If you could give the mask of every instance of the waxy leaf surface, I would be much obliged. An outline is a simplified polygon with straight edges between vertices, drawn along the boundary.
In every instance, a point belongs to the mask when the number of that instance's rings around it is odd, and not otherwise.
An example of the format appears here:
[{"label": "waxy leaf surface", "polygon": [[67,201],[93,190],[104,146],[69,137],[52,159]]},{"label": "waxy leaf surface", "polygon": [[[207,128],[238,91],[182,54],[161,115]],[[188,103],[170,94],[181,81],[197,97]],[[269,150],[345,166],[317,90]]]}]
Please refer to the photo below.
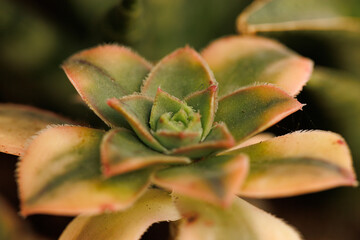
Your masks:
[{"label": "waxy leaf surface", "polygon": [[233,147],[235,143],[235,141],[233,137],[229,131],[224,123],[215,123],[212,129],[203,142],[196,144],[188,146],[177,148],[171,151],[170,154],[174,155],[187,156],[193,158],[197,158],[206,156],[214,152]]},{"label": "waxy leaf surface", "polygon": [[226,207],[230,205],[238,189],[241,185],[246,177],[248,169],[248,158],[244,155],[237,155],[235,156],[229,156],[211,157],[189,165],[169,168],[167,169],[161,170],[154,174],[153,181],[158,186],[171,190],[176,193],[179,194],[193,197],[219,206]]},{"label": "waxy leaf surface", "polygon": [[212,127],[215,115],[215,113],[217,109],[217,85],[213,85],[211,86],[205,90],[200,91],[192,94],[188,96],[185,100],[188,105],[192,107],[200,113],[201,117],[202,129],[203,127],[202,139],[203,139],[207,136],[210,131]]},{"label": "waxy leaf surface", "polygon": [[329,132],[317,130],[308,132],[296,132],[275,138],[250,146],[227,153],[230,154],[238,154],[243,153],[249,156],[250,162],[250,170],[247,178],[245,182],[239,189],[239,194],[243,196],[265,198],[292,196],[312,192],[319,191],[339,186],[352,186],[356,185],[355,174],[353,170],[351,157],[349,149],[344,140],[339,135]]},{"label": "waxy leaf surface", "polygon": [[18,179],[21,204],[21,211],[22,215],[27,215],[35,213],[39,213],[63,215],[76,215],[82,213],[90,214],[97,213],[109,210],[113,211],[129,207],[146,189],[149,183],[149,177],[151,173],[151,169],[147,169],[106,179],[104,177],[101,172],[100,153],[100,145],[104,132],[102,131],[83,127],[66,126],[47,129],[32,141],[23,157],[21,159],[18,169]]},{"label": "waxy leaf surface", "polygon": [[189,47],[185,47],[177,50],[164,58],[153,68],[149,76],[144,82],[141,92],[145,95],[151,97],[155,97],[157,90],[159,87],[166,92],[180,99],[182,99],[191,93],[206,89],[208,87],[216,82],[212,73],[207,64],[197,52]]},{"label": "waxy leaf surface", "polygon": [[122,212],[110,213],[93,216],[80,216],[76,218],[70,223],[61,236],[59,240],[117,240],[121,239],[128,240],[136,240],[140,239],[144,232],[154,223],[162,221],[174,221],[179,220],[180,216],[170,196],[165,191],[151,189],[130,208]]},{"label": "waxy leaf surface", "polygon": [[311,100],[316,101],[317,105],[323,110],[322,115],[329,125],[336,131],[342,134],[348,142],[355,159],[354,163],[357,168],[359,168],[360,150],[360,100],[360,77],[355,77],[336,70],[323,68],[317,68],[314,73],[307,89],[307,92]]},{"label": "waxy leaf surface", "polygon": [[253,136],[271,126],[297,110],[301,109],[302,105],[298,101],[274,86],[265,85],[263,86],[255,86],[241,89],[220,99],[217,113],[216,114],[215,121],[221,121],[225,122],[231,133],[237,141],[243,141],[252,136]]},{"label": "waxy leaf surface", "polygon": [[101,159],[103,166],[104,174],[107,176],[111,176],[128,172],[143,168],[151,165],[162,164],[173,164],[190,163],[190,159],[184,157],[180,157],[165,155],[151,149],[146,146],[130,131],[126,129],[114,129],[108,132],[107,132],[103,139],[101,147]]},{"label": "waxy leaf surface", "polygon": [[231,36],[216,40],[202,51],[202,55],[207,62],[214,73],[219,85],[219,96],[223,96],[231,93],[244,86],[252,85],[256,83],[271,83],[281,88],[291,95],[295,95],[299,93],[311,75],[313,64],[311,60],[300,56],[295,53],[276,41],[260,37],[248,36]]},{"label": "waxy leaf surface", "polygon": [[343,30],[356,32],[360,32],[360,2],[356,0],[349,0],[345,1],[341,0],[304,0],[300,1],[294,0],[270,0],[266,1],[260,0],[255,0],[252,4],[238,19],[238,27],[239,31],[247,33],[281,31],[306,30]]},{"label": "waxy leaf surface", "polygon": [[120,97],[140,91],[140,85],[152,66],[150,64],[127,48],[115,45],[105,45],[83,51],[71,57],[63,64],[63,68],[68,77],[82,98],[97,115],[106,123],[111,126],[128,126],[122,117],[114,110],[109,107],[106,102],[108,98],[116,97]]},{"label": "waxy leaf surface", "polygon": [[164,152],[166,150],[153,136],[150,131],[149,122],[150,115],[153,101],[147,97],[137,94],[124,97],[119,99],[113,98],[108,100],[108,104],[120,114],[126,119],[139,138],[146,144],[152,148],[156,150]]},{"label": "waxy leaf surface", "polygon": [[214,206],[205,202],[175,195],[174,200],[182,216],[182,219],[178,227],[178,235],[176,240],[237,240],[241,239],[252,240],[300,240],[301,238],[295,230],[279,219],[251,205],[245,201],[239,198],[235,199],[232,205],[225,209]]},{"label": "waxy leaf surface", "polygon": [[24,154],[26,144],[32,136],[45,127],[50,124],[58,124],[71,123],[71,121],[67,119],[50,112],[32,107],[20,105],[12,104],[0,104],[0,152],[2,152],[19,156]]}]

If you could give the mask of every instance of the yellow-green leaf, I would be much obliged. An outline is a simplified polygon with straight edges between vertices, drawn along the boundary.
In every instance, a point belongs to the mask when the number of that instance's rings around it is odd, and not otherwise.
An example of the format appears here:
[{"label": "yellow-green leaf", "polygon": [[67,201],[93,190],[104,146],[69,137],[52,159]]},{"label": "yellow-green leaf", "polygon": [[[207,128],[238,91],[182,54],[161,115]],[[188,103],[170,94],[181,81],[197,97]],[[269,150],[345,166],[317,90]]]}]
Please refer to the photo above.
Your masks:
[{"label": "yellow-green leaf", "polygon": [[158,151],[165,152],[166,150],[153,136],[150,131],[149,121],[151,110],[153,103],[151,99],[145,96],[136,94],[123,97],[118,99],[116,98],[109,99],[108,102],[109,106],[116,110],[119,115],[121,114],[127,121],[136,133],[139,138],[146,144],[152,148]]},{"label": "yellow-green leaf", "polygon": [[310,100],[312,100],[323,110],[322,115],[327,121],[327,125],[330,125],[334,131],[337,131],[343,135],[348,142],[355,159],[354,163],[359,169],[360,151],[360,125],[359,127],[360,119],[360,78],[333,69],[321,68],[317,68],[315,71],[307,88],[307,92],[309,96]]},{"label": "yellow-green leaf", "polygon": [[24,154],[26,142],[36,133],[50,124],[58,124],[71,123],[71,121],[67,119],[50,112],[43,110],[38,109],[34,107],[14,104],[0,104],[0,152],[2,152],[19,156]]},{"label": "yellow-green leaf", "polygon": [[30,214],[39,213],[62,215],[76,215],[82,213],[97,213],[109,210],[113,211],[129,207],[146,189],[149,184],[149,177],[152,171],[151,169],[146,169],[105,179],[101,173],[100,152],[100,145],[104,132],[99,130],[89,128],[72,126],[65,126],[47,129],[32,141],[18,166],[18,180],[21,203],[21,213],[26,216]]},{"label": "yellow-green leaf", "polygon": [[198,158],[206,156],[214,152],[233,147],[235,143],[235,141],[233,137],[224,123],[215,123],[212,129],[203,142],[196,144],[178,148],[174,149],[169,153],[173,155],[186,156],[193,158]]},{"label": "yellow-green leaf", "polygon": [[208,135],[211,130],[213,123],[218,104],[217,99],[217,89],[218,89],[217,85],[213,85],[208,88],[204,90],[197,92],[194,93],[185,98],[186,103],[191,106],[200,113],[201,117],[201,121],[203,130],[202,137],[202,141]]},{"label": "yellow-green leaf", "polygon": [[121,116],[107,105],[107,99],[115,97],[120,97],[131,94],[134,92],[139,92],[143,80],[150,70],[152,65],[142,58],[125,47],[114,45],[104,45],[83,51],[70,57],[62,66],[65,72],[72,83],[83,99],[96,114],[106,123],[111,126],[128,126]]},{"label": "yellow-green leaf", "polygon": [[159,164],[173,164],[190,163],[190,159],[183,157],[179,157],[162,154],[147,147],[130,131],[126,129],[114,129],[108,132],[107,132],[103,139],[101,147],[101,159],[103,166],[103,171],[106,176],[111,176],[128,172],[143,168],[149,166]]},{"label": "yellow-green leaf", "polygon": [[271,85],[265,85],[263,86],[255,86],[241,89],[229,95],[222,97],[219,101],[219,106],[216,114],[215,121],[221,121],[225,122],[231,133],[238,142],[243,141],[253,136],[271,126],[297,110],[301,109],[302,105],[298,101],[287,94],[283,91]]},{"label": "yellow-green leaf", "polygon": [[261,32],[282,31],[307,30],[342,30],[360,32],[360,4],[358,0],[299,0],[256,0],[238,17],[237,27],[240,32],[249,33]]},{"label": "yellow-green leaf", "polygon": [[299,93],[311,75],[313,64],[311,60],[298,55],[281,44],[273,40],[260,37],[250,36],[230,36],[216,40],[202,51],[202,55],[207,62],[214,73],[217,81],[219,82],[219,96],[223,96],[231,93],[244,86],[252,85],[256,83],[271,83],[281,88],[291,95],[295,95]]},{"label": "yellow-green leaf", "polygon": [[210,86],[216,83],[214,76],[207,64],[197,52],[189,47],[185,47],[175,51],[161,60],[152,70],[149,76],[144,82],[141,92],[145,95],[150,97],[154,97],[159,87],[166,92],[180,99],[182,99],[188,95],[195,92],[207,89]]},{"label": "yellow-green leaf", "polygon": [[248,158],[244,155],[236,155],[230,156],[211,157],[189,165],[169,168],[161,170],[154,174],[153,181],[156,185],[173,191],[178,194],[189,196],[224,207],[229,206],[232,202],[235,195],[246,176],[248,169]]},{"label": "yellow-green leaf", "polygon": [[80,216],[74,219],[61,235],[59,240],[136,240],[140,239],[144,232],[154,223],[162,221],[174,221],[179,220],[180,216],[168,193],[160,190],[151,189],[130,208],[122,212],[111,213],[94,216]]},{"label": "yellow-green leaf", "polygon": [[323,190],[339,186],[354,186],[357,184],[355,174],[352,165],[352,160],[349,149],[343,138],[335,133],[317,130],[308,132],[296,132],[275,138],[227,153],[230,154],[248,154],[250,161],[250,170],[247,179],[238,192],[242,196],[263,198],[282,197],[296,195]]},{"label": "yellow-green leaf", "polygon": [[301,238],[297,232],[291,227],[275,217],[251,205],[240,198],[236,198],[233,204],[227,209],[220,208],[201,201],[179,196],[175,196],[175,202],[182,216],[182,220],[178,226],[178,236],[174,239],[179,240],[245,240],[300,240]]}]

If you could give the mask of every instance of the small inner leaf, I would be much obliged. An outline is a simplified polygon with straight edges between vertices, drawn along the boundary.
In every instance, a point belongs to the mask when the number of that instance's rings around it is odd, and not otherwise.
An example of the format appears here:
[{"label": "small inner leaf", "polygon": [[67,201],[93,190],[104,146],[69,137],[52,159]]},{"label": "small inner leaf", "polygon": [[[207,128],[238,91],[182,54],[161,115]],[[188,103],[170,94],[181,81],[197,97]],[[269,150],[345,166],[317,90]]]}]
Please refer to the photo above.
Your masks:
[{"label": "small inner leaf", "polygon": [[117,111],[126,119],[133,129],[137,135],[145,144],[154,149],[161,152],[165,152],[167,150],[151,135],[149,125],[149,120],[151,109],[153,104],[152,100],[147,97],[140,95],[135,95],[130,95],[119,99],[115,98],[109,99],[108,102],[109,106]]},{"label": "small inner leaf", "polygon": [[201,117],[199,113],[197,113],[185,103],[163,91],[159,88],[151,111],[150,122],[154,137],[164,146],[168,149],[171,149],[183,146],[194,144],[199,142],[202,134]]},{"label": "small inner leaf", "polygon": [[235,141],[233,137],[227,128],[225,123],[215,123],[212,129],[204,141],[197,144],[192,145],[178,148],[172,150],[169,154],[176,155],[185,156],[193,158],[197,158],[204,157],[214,152],[233,147],[235,145]]},{"label": "small inner leaf", "polygon": [[185,98],[186,103],[194,109],[200,113],[201,117],[202,128],[203,128],[202,140],[208,135],[212,127],[217,107],[217,85],[213,85],[211,86],[205,90],[197,92],[194,93]]},{"label": "small inner leaf", "polygon": [[183,157],[177,157],[165,155],[151,149],[144,145],[131,131],[124,129],[113,129],[104,136],[101,146],[101,159],[103,166],[103,170],[106,176],[111,176],[128,172],[143,168],[151,165],[160,164],[174,164],[190,163],[190,159]]}]

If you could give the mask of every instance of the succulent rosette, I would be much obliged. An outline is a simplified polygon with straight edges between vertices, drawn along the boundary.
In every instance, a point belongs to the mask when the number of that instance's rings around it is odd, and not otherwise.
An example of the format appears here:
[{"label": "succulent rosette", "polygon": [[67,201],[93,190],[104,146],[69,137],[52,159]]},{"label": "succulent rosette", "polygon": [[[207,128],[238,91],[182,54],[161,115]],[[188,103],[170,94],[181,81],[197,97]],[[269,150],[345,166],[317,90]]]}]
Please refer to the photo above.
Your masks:
[{"label": "succulent rosette", "polygon": [[[279,220],[253,207],[235,195],[258,198],[284,197],[322,190],[338,186],[356,184],[350,152],[342,137],[334,133],[322,131],[296,132],[273,138],[268,134],[260,133],[287,116],[303,107],[294,97],[302,88],[311,75],[312,64],[310,60],[300,56],[274,41],[265,38],[231,36],[214,41],[199,54],[190,47],[180,48],[162,59],[154,66],[127,48],[116,45],[105,45],[86,50],[72,56],[63,65],[66,74],[82,98],[97,115],[110,127],[108,131],[73,125],[52,125],[38,133],[23,151],[18,151],[21,158],[18,169],[18,178],[22,215],[38,213],[65,215],[79,215],[64,232],[61,239],[139,239],[143,233],[153,222],[182,220],[178,224],[177,239],[239,239],[239,236],[248,239],[277,239],[300,239],[295,231]],[[3,150],[17,155],[10,142],[5,142]],[[0,118],[2,122],[18,118],[23,113],[19,110],[19,115]],[[265,224],[268,229],[260,229]]]}]

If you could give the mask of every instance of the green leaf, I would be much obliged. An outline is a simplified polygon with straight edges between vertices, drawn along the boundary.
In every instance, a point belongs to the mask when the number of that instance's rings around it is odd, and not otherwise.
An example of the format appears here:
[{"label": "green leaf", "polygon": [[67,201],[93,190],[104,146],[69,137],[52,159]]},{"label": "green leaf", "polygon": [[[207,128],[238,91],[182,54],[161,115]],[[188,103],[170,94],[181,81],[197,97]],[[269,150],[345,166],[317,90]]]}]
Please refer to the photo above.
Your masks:
[{"label": "green leaf", "polygon": [[302,105],[298,101],[274,86],[265,85],[263,86],[255,86],[241,89],[229,95],[225,96],[219,100],[219,105],[215,120],[225,122],[231,133],[238,142],[246,140],[276,123],[292,113],[302,108]]},{"label": "green leaf", "polygon": [[149,98],[141,95],[135,94],[116,99],[118,98],[113,98],[108,100],[108,105],[114,109],[119,113],[125,118],[136,133],[139,138],[147,145],[152,148],[158,151],[165,152],[166,150],[153,136],[150,132],[149,124],[149,120],[152,106],[154,102]]},{"label": "green leaf", "polygon": [[217,85],[213,85],[208,88],[204,90],[197,92],[194,93],[185,98],[186,103],[190,106],[192,107],[199,112],[201,116],[201,120],[203,131],[202,136],[202,140],[208,135],[212,127],[217,107]]},{"label": "green leaf", "polygon": [[182,219],[178,227],[178,235],[176,240],[237,240],[241,239],[252,240],[300,240],[301,238],[297,232],[291,227],[279,219],[251,205],[242,199],[236,198],[233,204],[228,209],[219,208],[201,201],[175,195],[175,202],[182,216]]},{"label": "green leaf", "polygon": [[190,159],[183,157],[168,156],[152,150],[146,146],[130,131],[126,129],[113,129],[106,133],[101,144],[101,159],[105,176],[111,176],[128,172],[143,168],[149,166],[159,164],[179,164],[190,163]]},{"label": "green leaf", "polygon": [[141,92],[145,95],[151,97],[155,97],[158,88],[161,87],[162,90],[177,98],[181,99],[194,92],[203,90],[216,83],[213,74],[207,64],[197,52],[189,47],[185,47],[177,50],[164,58],[153,68],[148,77],[143,84]]},{"label": "green leaf", "polygon": [[110,213],[94,216],[79,216],[72,221],[65,230],[60,237],[60,240],[117,240],[121,239],[126,240],[136,240],[140,239],[144,232],[154,223],[165,221],[174,221],[179,220],[180,216],[169,195],[165,192],[160,190],[151,189],[130,208],[122,212]]},{"label": "green leaf", "polygon": [[233,136],[232,136],[224,123],[215,123],[212,129],[204,141],[197,144],[187,146],[174,149],[169,153],[173,155],[187,156],[191,158],[198,158],[206,156],[216,151],[219,151],[223,149],[227,149],[233,147],[235,143]]},{"label": "green leaf", "polygon": [[72,83],[83,99],[96,114],[106,123],[112,127],[117,126],[127,126],[122,116],[112,109],[106,103],[107,99],[115,97],[120,97],[131,94],[140,90],[141,83],[150,70],[151,64],[147,62],[136,54],[132,52],[127,48],[115,45],[105,45],[83,51],[69,58],[62,66],[65,72]]},{"label": "green leaf", "polygon": [[153,132],[153,136],[164,146],[168,149],[178,148],[176,147],[186,146],[198,143],[200,141],[203,130],[202,130],[200,114],[196,112],[184,102],[181,101],[158,88],[157,92],[151,112],[150,119],[150,125]]},{"label": "green leaf", "polygon": [[53,124],[58,124],[71,123],[70,120],[47,111],[28,106],[13,104],[0,104],[0,151],[5,153],[20,156],[24,154],[26,143],[29,139],[39,131],[44,128],[48,125]]},{"label": "green leaf", "polygon": [[106,179],[105,180],[101,172],[100,151],[100,145],[104,132],[99,130],[89,128],[72,126],[64,126],[52,128],[45,130],[31,142],[25,154],[22,158],[18,166],[18,180],[21,203],[21,214],[25,216],[31,214],[38,213],[62,215],[76,215],[82,213],[90,214],[102,212],[108,210],[114,211],[127,208],[146,190],[149,183],[149,177],[152,172],[151,168]]},{"label": "green leaf", "polygon": [[349,31],[360,32],[360,3],[356,0],[349,0],[345,1],[341,0],[304,0],[300,1],[294,0],[269,0],[271,1],[256,0],[249,6],[247,10],[242,13],[238,19],[238,30],[241,32],[250,33],[261,32],[282,31],[305,30],[345,30]]},{"label": "green leaf", "polygon": [[297,195],[322,190],[339,186],[354,186],[357,184],[355,174],[352,165],[352,160],[349,148],[342,137],[334,133],[317,130],[308,132],[296,132],[272,139],[227,153],[228,154],[245,154],[249,156],[250,162],[250,170],[247,178],[244,184],[239,189],[239,194],[244,196],[261,198],[282,197]]},{"label": "green leaf", "polygon": [[244,86],[252,85],[256,83],[271,83],[281,88],[291,95],[295,95],[299,93],[311,75],[313,64],[311,60],[300,56],[295,53],[276,41],[260,37],[248,36],[231,36],[216,40],[202,51],[202,55],[212,69],[219,84],[219,95],[222,96],[229,94]]},{"label": "green leaf", "polygon": [[234,156],[229,156],[211,157],[189,165],[169,168],[161,170],[153,175],[153,182],[159,186],[170,190],[178,194],[189,196],[224,207],[229,206],[232,202],[235,194],[245,178],[248,170],[248,158],[244,155],[238,155]]}]

